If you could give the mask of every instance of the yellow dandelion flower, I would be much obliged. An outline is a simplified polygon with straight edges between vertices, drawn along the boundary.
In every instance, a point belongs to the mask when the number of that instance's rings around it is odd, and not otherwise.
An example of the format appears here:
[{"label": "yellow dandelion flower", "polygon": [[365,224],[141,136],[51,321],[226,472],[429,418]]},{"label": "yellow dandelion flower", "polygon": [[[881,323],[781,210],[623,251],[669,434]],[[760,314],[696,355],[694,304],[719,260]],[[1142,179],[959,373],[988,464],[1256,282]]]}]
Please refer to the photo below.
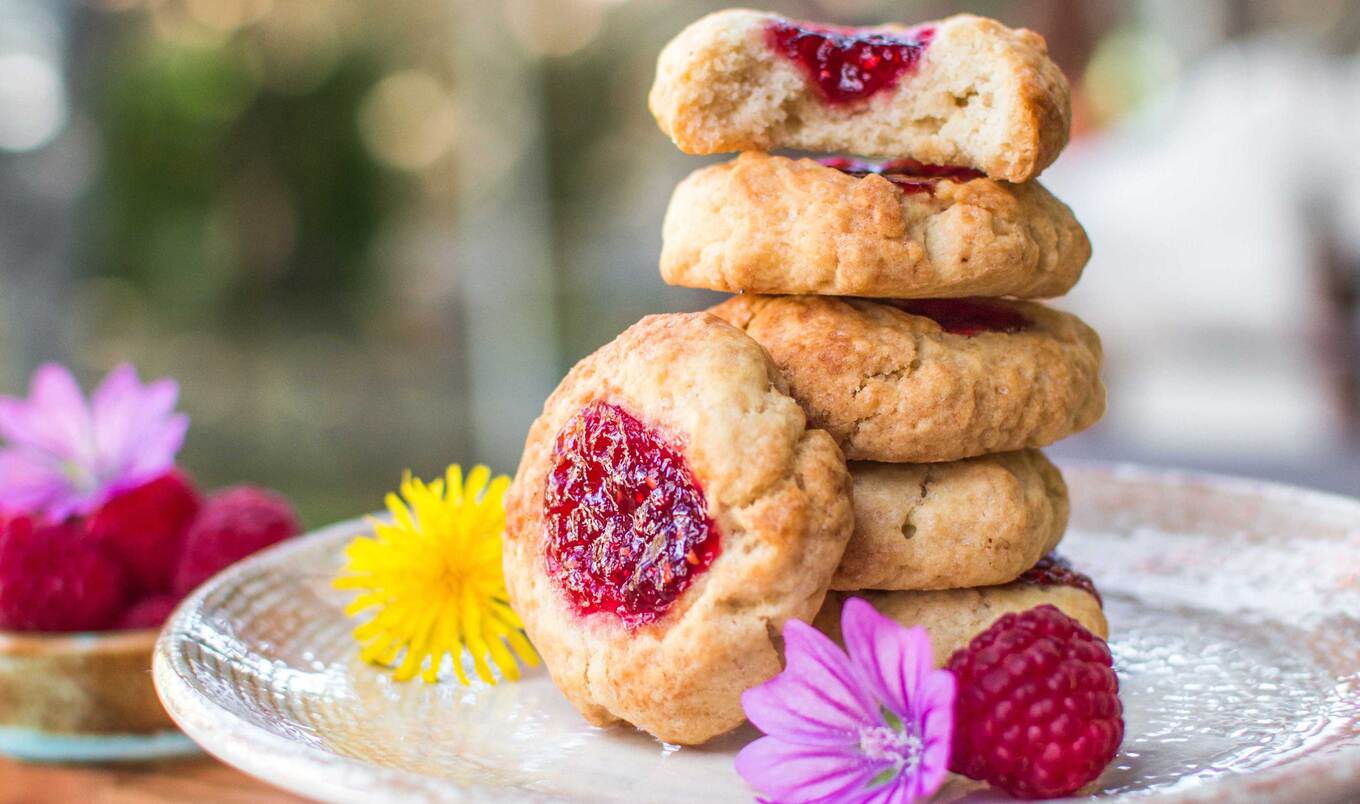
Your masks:
[{"label": "yellow dandelion flower", "polygon": [[487,466],[475,466],[464,481],[460,465],[450,466],[445,477],[427,484],[405,473],[399,495],[388,494],[385,502],[393,520],[391,524],[375,520],[373,536],[356,538],[345,548],[346,565],[333,584],[335,588],[360,592],[344,611],[350,617],[373,610],[368,619],[353,630],[365,661],[394,667],[394,679],[405,682],[419,674],[426,683],[434,683],[444,656],[449,654],[460,682],[468,684],[462,661],[464,648],[471,654],[476,674],[487,683],[496,683],[487,659],[496,665],[503,677],[516,681],[521,673],[515,657],[528,666],[537,665],[538,657],[523,633],[521,621],[510,607],[501,562],[505,514],[502,501],[510,479],[503,475],[493,479]]}]

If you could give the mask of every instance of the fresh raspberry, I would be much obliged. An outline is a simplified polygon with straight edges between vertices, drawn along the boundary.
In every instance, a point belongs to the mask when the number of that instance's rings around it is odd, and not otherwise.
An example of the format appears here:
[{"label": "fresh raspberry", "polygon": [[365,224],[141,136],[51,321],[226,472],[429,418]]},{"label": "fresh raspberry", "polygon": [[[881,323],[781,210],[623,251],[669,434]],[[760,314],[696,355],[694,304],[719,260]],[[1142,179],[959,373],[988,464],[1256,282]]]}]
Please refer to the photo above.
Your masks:
[{"label": "fresh raspberry", "polygon": [[289,503],[280,496],[262,489],[244,486],[218,493],[206,501],[185,536],[183,550],[175,577],[174,589],[177,594],[186,594],[216,573],[251,554],[295,535],[300,531],[298,521]]},{"label": "fresh raspberry", "polygon": [[10,516],[0,531],[0,629],[19,631],[69,632],[102,630],[117,620],[123,610],[127,583],[123,568],[76,524],[45,524],[24,516]]},{"label": "fresh raspberry", "polygon": [[187,477],[176,470],[157,479],[112,498],[95,513],[89,523],[89,533],[123,564],[134,586],[143,594],[166,592],[171,588],[185,533],[200,508],[199,495]]},{"label": "fresh raspberry", "polygon": [[1019,798],[1049,798],[1070,794],[1095,779],[1113,759],[1122,740],[1124,728],[1116,678],[1108,645],[1050,604],[1005,615],[951,657],[948,667],[955,675],[958,688],[951,770],[1000,788]]},{"label": "fresh raspberry", "polygon": [[141,599],[126,610],[114,625],[114,630],[134,630],[154,628],[159,629],[168,618],[182,598],[173,594],[158,594]]}]

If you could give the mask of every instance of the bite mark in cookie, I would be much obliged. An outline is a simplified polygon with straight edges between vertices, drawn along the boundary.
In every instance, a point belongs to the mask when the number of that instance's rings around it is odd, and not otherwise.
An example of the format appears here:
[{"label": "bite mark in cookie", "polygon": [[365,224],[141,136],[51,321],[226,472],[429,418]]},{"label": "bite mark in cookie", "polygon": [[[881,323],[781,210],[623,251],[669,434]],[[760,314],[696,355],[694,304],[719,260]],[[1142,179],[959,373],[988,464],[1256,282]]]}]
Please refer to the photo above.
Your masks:
[{"label": "bite mark in cookie", "polygon": [[597,400],[584,407],[558,434],[554,450],[555,462],[544,495],[546,568],[580,615],[610,612],[631,628],[658,619],[710,564],[720,551],[719,527],[708,517],[706,499],[681,454],[663,435],[617,405]]},{"label": "bite mark in cookie", "polygon": [[1036,177],[1059,153],[1068,140],[1071,117],[1069,86],[1038,34],[967,14],[913,26],[891,24],[851,29],[815,27],[756,10],[730,9],[699,19],[674,38],[661,52],[648,104],[662,130],[685,152],[694,154],[789,149],[890,158],[910,157],[928,163],[972,166],[993,178],[1022,183]]},{"label": "bite mark in cookie", "polygon": [[771,47],[798,65],[818,88],[828,103],[839,104],[862,100],[882,90],[896,86],[902,75],[915,67],[934,35],[934,28],[926,26],[903,33],[892,33],[830,28],[775,18],[766,27],[766,36]]}]

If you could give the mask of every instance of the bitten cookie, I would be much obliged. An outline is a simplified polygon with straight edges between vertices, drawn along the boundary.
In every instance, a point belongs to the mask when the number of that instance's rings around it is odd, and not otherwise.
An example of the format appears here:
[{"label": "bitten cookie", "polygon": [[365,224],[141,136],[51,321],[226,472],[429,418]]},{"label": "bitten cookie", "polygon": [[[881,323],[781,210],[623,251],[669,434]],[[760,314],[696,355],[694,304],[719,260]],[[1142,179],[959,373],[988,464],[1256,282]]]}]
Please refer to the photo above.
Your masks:
[{"label": "bitten cookie", "polygon": [[1069,509],[1067,489],[1059,471],[1038,450],[1024,450],[946,463],[922,464],[851,463],[855,527],[831,586],[840,590],[936,590],[1005,584],[1018,577],[1059,544],[1067,524]]},{"label": "bitten cookie", "polygon": [[508,495],[505,573],[511,601],[558,688],[596,726],[625,720],[665,741],[695,745],[743,722],[740,694],[781,670],[778,635],[787,618],[811,619],[821,604],[852,527],[849,476],[841,454],[828,434],[810,428],[773,363],[752,339],[716,318],[701,314],[648,316],[571,369],[530,430],[519,470]]},{"label": "bitten cookie", "polygon": [[709,311],[746,331],[767,350],[788,380],[791,394],[803,405],[813,426],[829,431],[849,459],[888,462],[939,462],[1046,445],[1093,425],[1104,412],[1105,392],[1099,377],[1102,354],[1098,335],[1074,316],[1029,302],[971,299],[884,302],[816,296],[742,296],[725,301]]},{"label": "bitten cookie", "polygon": [[1068,82],[1048,56],[1045,40],[1033,31],[1010,29],[993,20],[963,14],[913,27],[894,25],[850,29],[794,21],[764,12],[734,9],[714,13],[693,23],[668,44],[660,55],[648,105],[663,131],[686,153],[699,154],[786,148],[893,158],[911,157],[926,163],[975,167],[995,179],[1023,182],[1037,175],[1054,160],[1068,141],[1071,117]]},{"label": "bitten cookie", "polygon": [[676,188],[664,221],[661,275],[669,284],[731,292],[911,298],[978,296],[1053,297],[1066,293],[1078,280],[1092,250],[1084,231],[1067,207],[1037,183],[1013,184],[985,179],[975,172],[922,165],[906,159],[875,166],[842,159],[818,161],[747,152],[730,162],[698,169]]},{"label": "bitten cookie", "polygon": [[839,642],[840,607],[846,597],[852,596],[864,598],[883,614],[907,627],[924,626],[930,635],[936,666],[944,666],[954,652],[965,646],[1004,614],[1023,611],[1045,604],[1053,605],[1103,639],[1108,639],[1109,631],[1100,596],[1090,578],[1072,569],[1066,561],[1051,554],[1015,581],[1001,586],[931,591],[873,591],[830,594],[813,624]]}]

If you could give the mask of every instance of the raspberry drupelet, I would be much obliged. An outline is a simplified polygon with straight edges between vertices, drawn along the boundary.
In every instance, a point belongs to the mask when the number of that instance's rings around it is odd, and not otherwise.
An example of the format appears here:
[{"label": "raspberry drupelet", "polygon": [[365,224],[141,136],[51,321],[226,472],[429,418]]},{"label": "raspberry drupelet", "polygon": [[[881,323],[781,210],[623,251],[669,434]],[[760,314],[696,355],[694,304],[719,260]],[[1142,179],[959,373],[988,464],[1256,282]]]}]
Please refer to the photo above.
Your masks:
[{"label": "raspberry drupelet", "polygon": [[1107,644],[1053,606],[1044,605],[1023,612],[1006,614],[951,657],[947,668],[955,674],[958,690],[951,771],[989,783],[1023,799],[1050,798],[1070,794],[1096,779],[1117,753],[1124,731],[1118,681]]}]

